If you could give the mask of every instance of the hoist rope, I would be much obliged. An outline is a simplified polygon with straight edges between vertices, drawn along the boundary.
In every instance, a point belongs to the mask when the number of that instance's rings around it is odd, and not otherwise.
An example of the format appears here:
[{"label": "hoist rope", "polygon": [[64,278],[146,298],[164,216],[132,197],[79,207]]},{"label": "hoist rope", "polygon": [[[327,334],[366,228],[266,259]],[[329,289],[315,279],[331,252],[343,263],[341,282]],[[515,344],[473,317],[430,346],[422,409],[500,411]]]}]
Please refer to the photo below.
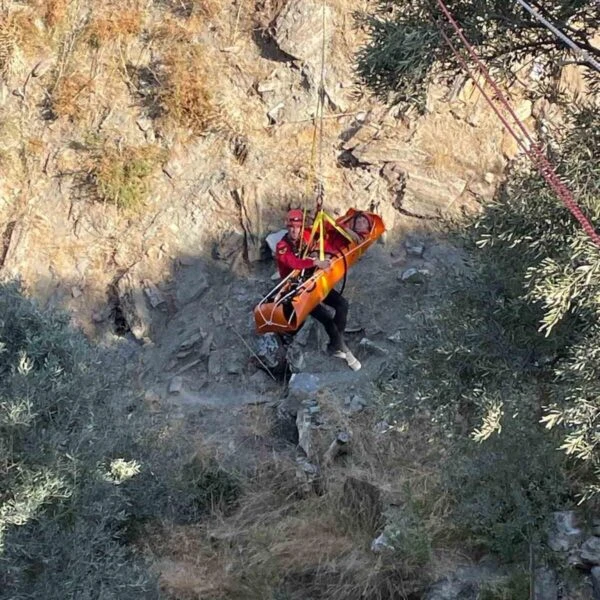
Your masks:
[{"label": "hoist rope", "polygon": [[529,146],[521,139],[495,105],[493,101],[470,71],[464,59],[449,40],[448,36],[441,30],[442,35],[463,67],[472,79],[476,86],[499,117],[505,127],[514,138],[525,153],[533,162],[547,182],[571,213],[575,217],[589,237],[600,247],[600,236],[579,207],[570,191],[561,180],[540,148],[531,137],[527,129],[513,109],[498,86],[492,78],[473,47],[466,38],[458,24],[442,0],[437,0],[438,5],[456,32],[483,76],[494,92],[497,98],[507,110],[522,133]]},{"label": "hoist rope", "polygon": [[536,19],[541,23],[570,48],[573,50],[578,58],[588,63],[598,71],[600,72],[600,63],[592,57],[592,56],[588,51],[581,48],[570,38],[556,27],[556,26],[547,19],[541,15],[538,11],[523,0],[515,0],[520,5]]},{"label": "hoist rope", "polygon": [[325,65],[326,43],[326,2],[323,0],[322,5],[322,25],[321,48],[319,80],[317,88],[317,100],[315,112],[313,120],[313,132],[311,148],[310,167],[310,175],[308,181],[308,188],[313,187],[316,194],[317,202],[317,213],[322,207],[323,185],[322,179],[323,177],[323,145],[325,90]]},{"label": "hoist rope", "polygon": [[322,206],[323,194],[324,190],[322,189],[323,181],[323,139],[324,123],[325,87],[325,64],[326,42],[326,7],[325,0],[322,1],[322,28],[321,55],[320,76],[319,81],[318,94],[320,98],[321,112],[319,118],[319,185],[321,186],[317,198],[317,210],[320,210]]}]

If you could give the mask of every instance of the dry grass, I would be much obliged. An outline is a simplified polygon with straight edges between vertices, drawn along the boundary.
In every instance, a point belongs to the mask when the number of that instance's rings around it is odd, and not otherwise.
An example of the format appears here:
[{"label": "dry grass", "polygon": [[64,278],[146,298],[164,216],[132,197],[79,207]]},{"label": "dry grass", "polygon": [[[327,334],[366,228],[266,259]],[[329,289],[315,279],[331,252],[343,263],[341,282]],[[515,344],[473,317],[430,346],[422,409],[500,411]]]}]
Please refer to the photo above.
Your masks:
[{"label": "dry grass", "polygon": [[188,18],[200,15],[209,18],[215,18],[221,13],[227,10],[228,6],[231,6],[231,1],[227,0],[168,0],[167,4],[172,11],[176,14],[183,17]]},{"label": "dry grass", "polygon": [[74,72],[58,79],[50,95],[50,108],[56,117],[66,117],[73,121],[77,122],[83,119],[90,111],[90,106],[95,89],[95,82],[91,77],[80,72]]},{"label": "dry grass", "polygon": [[226,565],[221,554],[212,547],[205,527],[197,526],[181,526],[168,528],[159,527],[149,532],[144,542],[144,550],[157,558],[153,569],[159,574],[161,589],[165,596],[181,600],[205,598],[217,599],[223,598],[228,578]]},{"label": "dry grass", "polygon": [[93,196],[102,201],[116,205],[119,209],[137,210],[143,205],[149,193],[151,177],[166,157],[165,151],[155,145],[147,145],[135,147],[124,147],[120,145],[114,145],[102,140],[94,140],[90,149],[86,169],[89,174],[88,182],[92,184]]},{"label": "dry grass", "polygon": [[149,32],[149,36],[158,47],[165,50],[169,48],[172,44],[178,44],[182,43],[191,44],[193,35],[190,30],[189,24],[169,14],[165,14],[162,19],[151,27]]},{"label": "dry grass", "polygon": [[8,72],[17,43],[17,30],[14,19],[9,15],[0,15],[0,73]]},{"label": "dry grass", "polygon": [[104,11],[99,14],[95,14],[86,28],[85,37],[90,45],[97,47],[131,36],[137,36],[141,32],[143,20],[143,11],[135,5],[129,8],[118,5],[109,4]]},{"label": "dry grass", "polygon": [[68,7],[69,3],[68,0],[44,0],[38,4],[38,5],[42,12],[44,22],[48,28],[53,29],[62,24],[68,16]]},{"label": "dry grass", "polygon": [[[177,600],[234,598],[264,600],[277,592],[290,598],[322,597],[337,600],[361,597],[365,600],[391,598],[402,583],[400,566],[380,559],[369,552],[376,517],[365,518],[359,528],[359,508],[344,499],[344,485],[349,475],[370,483],[402,502],[406,499],[403,485],[410,479],[414,498],[433,496],[437,476],[427,457],[423,465],[416,461],[411,445],[418,442],[396,434],[377,439],[371,432],[369,419],[355,418],[351,423],[339,409],[339,398],[321,398],[324,412],[337,426],[354,430],[353,452],[324,473],[325,494],[305,497],[299,495],[293,460],[272,454],[248,483],[248,491],[235,515],[215,515],[207,526],[158,529],[148,534],[147,551],[155,558],[165,592]],[[78,40],[91,42],[106,63],[121,61],[110,41],[140,36],[143,21],[158,23],[148,32],[154,56],[158,58],[156,98],[169,125],[201,134],[211,127],[246,136],[261,153],[262,176],[270,181],[272,189],[305,192],[311,175],[309,165],[313,131],[311,122],[282,126],[278,131],[266,130],[265,106],[245,92],[274,68],[271,62],[259,59],[250,37],[244,30],[248,18],[265,29],[285,4],[285,0],[264,0],[252,14],[252,3],[217,0],[175,0],[153,5],[153,15],[141,14],[136,5],[110,3],[111,10],[96,0],[92,17]],[[101,141],[88,154],[87,169],[97,198],[127,209],[143,206],[153,174],[163,158],[158,147],[133,145],[125,139],[121,148]],[[86,114],[98,109],[96,89],[112,76],[109,71],[94,79],[75,67],[89,60],[89,46],[72,44],[72,67],[65,69],[52,94],[52,109],[80,126]],[[328,196],[342,196],[344,186],[334,160],[342,121],[325,120],[324,176]],[[272,425],[263,408],[250,409],[240,434],[259,445],[268,440]],[[60,29],[67,20],[67,0],[53,0],[42,3],[47,10],[43,18],[50,29]],[[239,41],[240,54],[202,45],[214,34],[226,48],[239,31],[245,34]],[[444,510],[444,501],[429,504],[430,529],[435,536],[435,523]],[[332,431],[320,430],[314,437],[319,456],[330,443]],[[341,53],[346,54],[352,46],[352,36],[342,39]],[[101,271],[105,248],[99,246],[97,271]],[[216,23],[218,30],[207,33],[207,19]],[[348,11],[348,6],[336,0],[336,9]],[[79,250],[74,247],[68,256],[76,256]],[[74,268],[65,263],[64,273]],[[166,3],[171,14],[163,12]],[[43,234],[51,238],[50,228]]]},{"label": "dry grass", "polygon": [[46,37],[36,24],[36,16],[33,10],[25,9],[16,11],[0,14],[0,77],[6,77],[17,72],[24,63],[23,58],[34,56],[38,58],[42,54],[47,54],[49,50]]},{"label": "dry grass", "polygon": [[245,12],[250,9],[250,4],[243,0],[159,0],[158,6],[162,8],[162,20],[166,18],[176,21],[194,35],[199,35],[206,40],[210,39],[221,43],[232,40],[236,33],[242,29],[249,34],[250,28],[246,26],[249,20]]},{"label": "dry grass", "polygon": [[[283,453],[274,454],[263,462],[245,486],[246,491],[236,512],[228,516],[216,515],[205,526],[181,527],[152,532],[148,540],[148,548],[161,572],[161,583],[166,596],[173,599],[200,599],[261,600],[277,596],[298,600],[307,598],[389,600],[418,591],[428,580],[432,566],[414,561],[419,557],[409,547],[390,555],[375,555],[370,550],[371,541],[381,532],[380,510],[378,501],[368,510],[368,498],[363,493],[379,495],[384,505],[390,502],[402,508],[402,512],[413,511],[422,519],[422,533],[438,544],[445,544],[443,533],[448,500],[438,492],[438,452],[423,434],[426,423],[417,424],[412,430],[381,435],[373,433],[373,422],[368,413],[356,416],[350,421],[340,408],[340,399],[326,394],[318,399],[323,412],[336,429],[347,429],[353,432],[350,454],[341,458],[323,472],[324,494],[300,494],[294,461]],[[264,408],[248,411],[245,431],[263,439],[272,423],[265,419]],[[333,429],[316,429],[314,433],[315,454],[320,457],[331,440]],[[365,483],[353,488],[349,478]]]},{"label": "dry grass", "polygon": [[188,47],[181,45],[176,45],[163,57],[163,70],[166,78],[158,94],[158,101],[164,112],[165,117],[168,121],[197,133],[204,133],[213,120],[215,115],[211,86],[208,77],[208,71],[201,48],[196,46]]},{"label": "dry grass", "polygon": [[[184,19],[168,15],[152,27],[149,34],[156,52],[156,63],[150,67],[156,74],[157,83],[155,97],[156,107],[155,114],[162,115],[162,125],[172,131],[185,129],[195,134],[204,133],[208,128],[230,142],[234,152],[244,159],[249,131],[254,125],[252,115],[256,102],[238,89],[240,85],[250,87],[255,79],[258,61],[231,51],[230,45],[235,34],[237,22],[234,14],[220,14],[219,26],[209,28],[203,15],[197,14]],[[211,12],[210,7],[204,6],[205,13]],[[215,2],[215,6],[227,4]]]},{"label": "dry grass", "polygon": [[264,406],[249,406],[245,412],[245,417],[240,424],[240,432],[242,436],[247,436],[258,439],[265,439],[270,435],[274,428],[275,424],[275,418],[272,410]]}]

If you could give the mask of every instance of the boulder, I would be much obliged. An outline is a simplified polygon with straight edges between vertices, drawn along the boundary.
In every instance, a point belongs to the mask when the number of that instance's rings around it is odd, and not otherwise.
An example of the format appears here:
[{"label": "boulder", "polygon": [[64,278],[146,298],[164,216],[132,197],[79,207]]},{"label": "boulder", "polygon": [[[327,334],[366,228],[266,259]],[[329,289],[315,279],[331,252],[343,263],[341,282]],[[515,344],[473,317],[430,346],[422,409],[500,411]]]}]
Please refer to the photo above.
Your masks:
[{"label": "boulder", "polygon": [[534,600],[558,600],[558,589],[557,576],[554,570],[546,567],[542,567],[537,569],[536,569],[534,577],[535,587],[534,596]]},{"label": "boulder", "polygon": [[423,256],[425,248],[424,244],[420,242],[415,242],[408,240],[404,242],[404,248],[405,246],[407,256],[418,258],[420,258]]},{"label": "boulder", "polygon": [[296,416],[296,425],[298,432],[298,445],[303,451],[306,458],[311,459],[312,457],[312,418],[310,408],[306,403],[303,403]]},{"label": "boulder", "polygon": [[271,370],[276,370],[284,364],[286,351],[277,335],[272,333],[269,333],[261,336],[256,336],[255,343],[255,352],[260,361],[259,365],[266,367]]},{"label": "boulder", "polygon": [[121,277],[117,282],[116,287],[120,311],[130,330],[136,339],[141,340],[147,340],[149,335],[151,326],[151,317],[148,310],[141,282],[137,276],[135,270],[130,270]]},{"label": "boulder", "polygon": [[505,575],[492,567],[484,566],[469,566],[458,568],[455,572],[434,584],[424,596],[425,600],[479,600],[481,591],[483,587],[502,587],[506,582]]},{"label": "boulder", "polygon": [[443,178],[431,175],[417,167],[413,167],[407,174],[406,185],[400,208],[408,213],[424,217],[436,217],[445,212],[459,200],[466,188],[467,181],[449,172],[445,173]]},{"label": "boulder", "polygon": [[350,432],[339,432],[323,455],[322,464],[325,466],[330,466],[337,457],[348,452],[349,445],[351,438]]},{"label": "boulder", "polygon": [[399,277],[400,281],[404,283],[420,284],[425,283],[430,275],[430,273],[427,269],[409,268],[402,273]]},{"label": "boulder", "polygon": [[[282,51],[294,58],[309,64],[316,73],[320,72],[323,37],[323,3],[316,0],[292,0],[287,3],[274,22],[272,35],[273,40]],[[325,5],[325,46],[326,56],[334,33],[331,9]]]},{"label": "boulder", "polygon": [[356,394],[344,400],[344,411],[349,415],[353,415],[363,411],[368,404],[366,400],[361,396]]},{"label": "boulder", "polygon": [[168,392],[172,394],[180,394],[183,389],[183,380],[181,376],[174,376],[171,380],[168,387]]},{"label": "boulder", "polygon": [[144,291],[149,302],[152,308],[156,308],[166,303],[166,299],[158,287],[150,281],[146,280],[143,282],[144,287]]},{"label": "boulder", "polygon": [[596,565],[600,565],[600,537],[593,536],[585,541],[582,545],[580,551],[580,556],[583,562],[587,564]]},{"label": "boulder", "polygon": [[577,525],[577,517],[575,511],[560,511],[552,513],[553,522],[548,535],[548,544],[551,549],[556,552],[566,552],[577,546],[582,540],[584,535],[582,531]]},{"label": "boulder", "polygon": [[205,273],[198,269],[192,269],[185,272],[185,277],[182,277],[176,289],[176,298],[178,309],[186,305],[199,299],[210,287],[209,279]]},{"label": "boulder", "polygon": [[318,375],[310,373],[298,373],[292,375],[289,382],[288,391],[288,396],[300,401],[314,399],[318,391],[323,387]]},{"label": "boulder", "polygon": [[591,577],[593,589],[593,596],[594,600],[600,600],[600,567],[593,567],[591,570]]},{"label": "boulder", "polygon": [[351,87],[341,81],[347,78],[336,70],[335,61],[331,60],[332,41],[336,30],[335,14],[330,7],[317,0],[289,0],[275,20],[272,31],[272,38],[281,51],[302,63],[301,70],[304,84],[314,97],[318,91],[319,83],[322,71],[322,56],[326,57],[323,72],[325,94],[330,106],[335,110],[346,111],[347,105],[345,88]]},{"label": "boulder", "polygon": [[380,554],[386,551],[393,551],[394,548],[384,532],[372,541],[371,546],[371,551],[376,554]]}]

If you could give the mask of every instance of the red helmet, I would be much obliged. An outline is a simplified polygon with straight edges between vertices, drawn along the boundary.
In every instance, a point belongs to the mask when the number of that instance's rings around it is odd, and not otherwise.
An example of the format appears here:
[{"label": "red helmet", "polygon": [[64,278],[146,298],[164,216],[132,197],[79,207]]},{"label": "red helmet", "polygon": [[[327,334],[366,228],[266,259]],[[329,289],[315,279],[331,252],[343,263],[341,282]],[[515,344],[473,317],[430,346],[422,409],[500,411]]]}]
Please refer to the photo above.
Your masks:
[{"label": "red helmet", "polygon": [[302,224],[304,218],[303,211],[299,209],[293,209],[288,211],[287,216],[287,225],[296,224]]}]

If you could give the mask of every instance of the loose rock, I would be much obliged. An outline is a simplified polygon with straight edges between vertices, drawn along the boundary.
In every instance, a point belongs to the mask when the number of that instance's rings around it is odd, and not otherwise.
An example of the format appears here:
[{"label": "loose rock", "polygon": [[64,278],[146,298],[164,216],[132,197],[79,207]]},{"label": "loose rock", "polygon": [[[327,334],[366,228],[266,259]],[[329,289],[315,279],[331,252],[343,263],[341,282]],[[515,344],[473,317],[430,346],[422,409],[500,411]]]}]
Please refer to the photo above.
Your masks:
[{"label": "loose rock", "polygon": [[172,394],[180,394],[183,389],[183,380],[181,376],[176,376],[171,379],[169,384],[168,391]]}]

